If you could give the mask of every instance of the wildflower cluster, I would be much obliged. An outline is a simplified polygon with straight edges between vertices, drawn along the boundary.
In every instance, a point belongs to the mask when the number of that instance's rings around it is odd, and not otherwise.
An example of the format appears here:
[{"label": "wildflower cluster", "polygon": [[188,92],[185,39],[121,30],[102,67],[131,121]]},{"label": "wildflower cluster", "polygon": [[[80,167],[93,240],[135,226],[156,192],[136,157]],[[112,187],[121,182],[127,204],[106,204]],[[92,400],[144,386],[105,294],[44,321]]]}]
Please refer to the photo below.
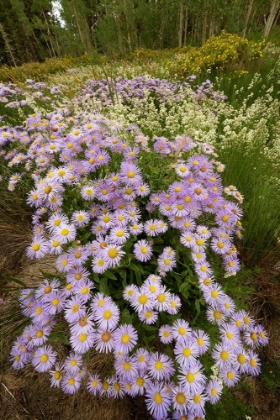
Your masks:
[{"label": "wildflower cluster", "polygon": [[133,105],[133,101],[142,100],[144,97],[151,96],[155,102],[169,104],[181,100],[183,95],[187,95],[190,99],[198,100],[202,98],[209,97],[215,100],[220,99],[227,99],[223,96],[213,90],[213,86],[209,80],[196,87],[196,89],[191,89],[191,84],[196,78],[196,76],[188,76],[188,82],[176,83],[169,82],[168,80],[152,78],[147,76],[139,76],[132,79],[126,79],[118,76],[115,80],[111,79],[97,80],[88,80],[86,83],[86,88],[82,90],[81,95],[85,101],[92,97],[99,98],[102,102],[104,106],[118,101],[124,104],[128,104]]},{"label": "wildflower cluster", "polygon": [[[223,188],[221,176],[224,166],[218,160],[213,146],[194,140],[186,135],[177,135],[173,140],[160,136],[149,140],[135,125],[124,130],[118,122],[90,113],[71,116],[68,108],[49,113],[45,119],[38,113],[27,118],[25,128],[1,130],[1,156],[13,173],[8,180],[8,189],[13,190],[22,178],[34,182],[26,200],[33,209],[33,239],[26,252],[30,259],[40,259],[49,254],[55,256],[57,273],[53,278],[47,279],[36,289],[22,289],[19,302],[23,313],[31,322],[16,340],[10,353],[13,368],[20,369],[30,362],[38,372],[50,372],[50,386],[58,387],[68,394],[75,394],[84,382],[92,395],[121,398],[125,395],[144,395],[148,409],[155,419],[205,417],[205,402],[216,404],[223,390],[220,382],[229,387],[235,385],[243,374],[257,375],[260,371],[260,364],[256,349],[268,341],[265,331],[244,311],[237,311],[234,303],[215,278],[212,263],[214,256],[221,262],[223,275],[234,275],[240,268],[237,250],[233,241],[235,235],[242,237],[241,210],[242,197],[234,186]],[[214,343],[206,331],[193,328],[184,308],[188,298],[179,292],[188,286],[190,279],[180,268],[181,264],[198,279],[199,290],[207,306],[207,319],[216,326],[219,338]],[[112,376],[103,377],[97,372],[86,372],[85,359],[93,350],[113,356]],[[67,341],[71,349],[65,360],[60,360],[49,339],[61,317],[68,327]],[[218,369],[221,382],[208,377],[200,357],[209,353]],[[157,163],[156,176],[152,176],[152,166]],[[157,336],[147,336],[150,328]]]},{"label": "wildflower cluster", "polygon": [[50,111],[57,108],[59,101],[67,87],[61,84],[51,87],[43,82],[37,82],[32,79],[27,79],[21,87],[13,83],[3,84],[5,83],[0,83],[0,106],[3,107],[5,114],[0,118],[9,123],[9,116],[14,122],[16,116],[19,120],[18,122],[24,121],[27,115],[31,112],[39,113],[42,108]]}]

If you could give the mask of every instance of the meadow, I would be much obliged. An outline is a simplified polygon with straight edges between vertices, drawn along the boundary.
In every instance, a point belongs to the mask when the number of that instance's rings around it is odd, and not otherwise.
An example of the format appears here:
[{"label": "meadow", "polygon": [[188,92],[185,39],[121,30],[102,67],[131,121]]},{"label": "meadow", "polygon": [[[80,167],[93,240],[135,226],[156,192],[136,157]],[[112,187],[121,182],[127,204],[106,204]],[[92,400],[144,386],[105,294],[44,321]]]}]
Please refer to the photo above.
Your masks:
[{"label": "meadow", "polygon": [[[280,130],[279,114],[280,48],[271,43],[255,42],[222,32],[221,36],[210,38],[204,46],[160,51],[138,50],[125,57],[105,58],[97,55],[74,59],[68,58],[14,68],[0,67],[0,170],[1,212],[0,232],[1,264],[1,368],[4,373],[3,397],[5,418],[28,418],[36,412],[37,418],[71,418],[71,408],[87,406],[80,419],[97,410],[102,418],[195,419],[248,419],[279,418],[279,308],[279,279],[280,184],[279,179]],[[22,388],[32,390],[27,402],[19,398],[21,375],[31,379]],[[62,415],[62,406],[67,402],[71,407]],[[35,395],[39,383],[42,395]]]}]

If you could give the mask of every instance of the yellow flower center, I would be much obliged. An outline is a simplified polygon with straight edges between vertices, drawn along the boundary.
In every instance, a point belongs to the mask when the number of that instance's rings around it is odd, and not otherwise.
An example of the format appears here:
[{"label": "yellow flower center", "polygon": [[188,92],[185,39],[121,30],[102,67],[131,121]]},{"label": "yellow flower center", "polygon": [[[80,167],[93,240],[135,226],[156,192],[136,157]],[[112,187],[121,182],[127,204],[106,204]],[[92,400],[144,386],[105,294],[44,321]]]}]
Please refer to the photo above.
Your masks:
[{"label": "yellow flower center", "polygon": [[177,392],[176,398],[176,402],[179,404],[184,404],[186,400],[186,398],[184,394],[179,392],[178,394]]},{"label": "yellow flower center", "polygon": [[220,319],[222,315],[220,311],[214,311],[214,313],[213,314],[215,319]]},{"label": "yellow flower center", "polygon": [[223,360],[227,360],[229,356],[228,352],[226,351],[222,351],[220,354],[221,359]]},{"label": "yellow flower center", "polygon": [[125,362],[123,366],[126,371],[127,369],[127,371],[131,369],[131,366],[129,362]]},{"label": "yellow flower center", "polygon": [[40,359],[42,363],[46,363],[47,362],[49,358],[47,354],[43,354],[40,358]]},{"label": "yellow flower center", "polygon": [[191,352],[190,348],[184,348],[183,353],[184,357],[189,357],[191,354]]},{"label": "yellow flower center", "polygon": [[142,387],[144,383],[144,379],[142,377],[138,377],[136,381],[137,386]]},{"label": "yellow flower center", "polygon": [[244,354],[239,354],[237,360],[238,358],[238,362],[242,365],[246,363],[246,358]]},{"label": "yellow flower center", "polygon": [[112,312],[109,310],[105,310],[103,315],[104,319],[110,319],[112,315]]},{"label": "yellow flower center", "polygon": [[181,335],[185,335],[186,331],[185,328],[181,327],[180,327],[178,331],[179,334]]},{"label": "yellow flower center", "polygon": [[162,362],[158,360],[158,361],[155,362],[154,367],[156,370],[161,370],[163,366]]},{"label": "yellow flower center", "polygon": [[230,370],[227,374],[227,378],[229,379],[233,379],[234,377],[234,373],[231,371]]},{"label": "yellow flower center", "polygon": [[250,361],[251,368],[252,367],[256,367],[257,363],[255,359],[251,358]]},{"label": "yellow flower center", "polygon": [[126,334],[123,334],[121,339],[122,343],[126,344],[127,343],[129,342],[130,338],[129,334],[125,333]]},{"label": "yellow flower center", "polygon": [[203,338],[199,337],[198,337],[197,341],[198,345],[202,346],[204,343],[204,342]]},{"label": "yellow flower center", "polygon": [[117,383],[114,383],[114,388],[117,392],[120,391],[121,387],[119,383],[115,382]]},{"label": "yellow flower center", "polygon": [[195,394],[197,395],[194,395],[193,399],[195,403],[199,404],[201,400],[201,396],[199,394]]},{"label": "yellow flower center", "polygon": [[162,293],[161,292],[158,296],[158,301],[161,303],[165,302],[165,298],[166,299],[164,294]]},{"label": "yellow flower center", "polygon": [[54,378],[55,380],[59,380],[61,377],[61,372],[57,371],[54,373]]},{"label": "yellow flower center", "polygon": [[59,299],[56,298],[52,300],[52,304],[55,306],[57,306],[59,303]]},{"label": "yellow flower center", "polygon": [[44,290],[44,294],[47,294],[51,292],[52,291],[52,287],[50,286],[46,286]]},{"label": "yellow flower center", "polygon": [[118,253],[117,249],[113,248],[111,249],[109,249],[108,254],[109,257],[112,258],[116,258],[118,254]]},{"label": "yellow flower center", "polygon": [[156,404],[161,404],[162,402],[162,398],[160,394],[161,393],[156,392],[154,395],[154,400]]},{"label": "yellow flower center", "polygon": [[82,332],[79,336],[79,341],[82,342],[86,341],[87,337],[87,334],[83,333]]},{"label": "yellow flower center", "polygon": [[146,295],[140,295],[138,299],[138,302],[141,304],[145,304],[146,303],[148,299],[147,299]]},{"label": "yellow flower center", "polygon": [[107,342],[111,339],[111,333],[108,331],[107,331],[103,333],[101,337],[101,340],[106,343]]}]

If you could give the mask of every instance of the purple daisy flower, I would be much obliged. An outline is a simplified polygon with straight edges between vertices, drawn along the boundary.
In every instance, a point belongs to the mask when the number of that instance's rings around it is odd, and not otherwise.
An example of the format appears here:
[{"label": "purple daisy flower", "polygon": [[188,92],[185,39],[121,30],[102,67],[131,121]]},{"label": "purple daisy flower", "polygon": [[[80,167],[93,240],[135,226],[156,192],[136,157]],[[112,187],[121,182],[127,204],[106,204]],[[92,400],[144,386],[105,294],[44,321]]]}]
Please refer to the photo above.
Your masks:
[{"label": "purple daisy flower", "polygon": [[50,371],[50,386],[60,388],[61,381],[64,373],[63,367],[63,363],[56,363],[54,368],[55,369]]},{"label": "purple daisy flower", "polygon": [[32,357],[31,361],[36,371],[41,372],[45,372],[51,369],[52,366],[54,365],[57,354],[52,348],[51,346],[41,346],[43,347],[38,347]]},{"label": "purple daisy flower", "polygon": [[102,307],[98,306],[97,306],[95,311],[94,312],[94,320],[98,323],[100,328],[103,329],[113,329],[117,326],[119,319],[119,309],[117,305],[113,302],[107,302],[109,303],[105,303]]},{"label": "purple daisy flower", "polygon": [[98,352],[103,353],[107,353],[105,354],[112,352],[114,349],[114,344],[112,331],[106,329],[99,328],[96,332],[95,343],[95,347]]},{"label": "purple daisy flower", "polygon": [[159,420],[163,418],[166,418],[171,405],[171,395],[168,393],[166,393],[166,388],[165,384],[161,382],[161,383],[156,382],[154,383],[149,383],[146,390],[146,394],[145,399],[148,411],[156,420]]},{"label": "purple daisy flower", "polygon": [[212,353],[212,357],[215,361],[216,365],[221,369],[225,369],[232,365],[234,363],[235,355],[233,351],[228,344],[224,343],[220,343],[215,346],[213,351]]},{"label": "purple daisy flower", "polygon": [[116,371],[116,373],[120,378],[132,380],[137,376],[137,363],[134,357],[129,357],[127,354],[116,359],[114,366]]},{"label": "purple daisy flower", "polygon": [[65,360],[64,364],[64,368],[67,373],[76,374],[77,374],[82,367],[83,362],[82,357],[80,354],[74,353],[73,352],[69,354]]},{"label": "purple daisy flower", "polygon": [[90,394],[95,396],[98,395],[101,389],[102,385],[99,375],[95,374],[94,375],[90,375],[88,379],[87,386],[88,391]]},{"label": "purple daisy flower", "polygon": [[141,241],[136,242],[134,246],[134,250],[133,251],[136,259],[142,262],[145,262],[151,259],[153,255],[152,250],[152,248],[148,241],[144,240],[139,240]]},{"label": "purple daisy flower", "polygon": [[172,389],[172,404],[173,408],[183,416],[183,415],[187,414],[189,403],[190,397],[190,393],[186,391],[186,390],[182,385],[178,385]]},{"label": "purple daisy flower", "polygon": [[221,396],[222,392],[222,387],[217,380],[213,379],[211,379],[208,384],[205,390],[207,398],[207,399],[212,405],[217,403],[219,400]]},{"label": "purple daisy flower", "polygon": [[72,394],[76,393],[79,389],[81,385],[81,376],[78,374],[77,373],[75,374],[68,372],[63,377],[61,381],[61,387],[62,391],[66,394]]},{"label": "purple daisy flower", "polygon": [[180,366],[186,368],[190,367],[196,360],[196,359],[199,355],[199,351],[197,342],[191,337],[184,340],[177,342],[175,346],[174,351],[175,357]]},{"label": "purple daisy flower", "polygon": [[33,259],[38,259],[42,258],[48,253],[49,249],[49,245],[47,241],[43,238],[38,236],[36,237],[34,237],[32,242],[30,246],[27,249],[27,254],[28,258]]},{"label": "purple daisy flower", "polygon": [[128,324],[124,324],[117,328],[114,332],[114,342],[116,350],[121,352],[124,354],[126,354],[130,352],[136,344],[138,339],[138,335],[136,330],[134,329],[132,325]]},{"label": "purple daisy flower", "polygon": [[71,335],[69,340],[75,352],[77,352],[83,354],[87,352],[88,350],[94,346],[95,338],[95,332],[93,331],[89,331],[87,332],[83,332],[79,334],[75,335]]},{"label": "purple daisy flower", "polygon": [[168,344],[172,342],[174,338],[173,339],[172,327],[171,327],[168,325],[164,325],[160,327],[158,332],[159,334],[160,341],[164,344]]},{"label": "purple daisy flower", "polygon": [[238,371],[238,366],[236,365],[231,365],[233,366],[223,369],[221,369],[220,374],[220,376],[226,386],[231,387],[232,387],[237,383],[239,382],[240,378],[240,374]]},{"label": "purple daisy flower", "polygon": [[165,354],[161,354],[158,352],[154,353],[151,353],[150,358],[148,364],[148,372],[151,376],[154,379],[158,381],[165,380],[169,380],[172,375],[173,375],[175,371],[172,360],[167,356]]},{"label": "purple daisy flower", "polygon": [[186,321],[182,319],[179,319],[175,321],[172,326],[172,331],[174,339],[178,341],[185,340],[190,337],[191,337],[192,331],[189,325]]}]

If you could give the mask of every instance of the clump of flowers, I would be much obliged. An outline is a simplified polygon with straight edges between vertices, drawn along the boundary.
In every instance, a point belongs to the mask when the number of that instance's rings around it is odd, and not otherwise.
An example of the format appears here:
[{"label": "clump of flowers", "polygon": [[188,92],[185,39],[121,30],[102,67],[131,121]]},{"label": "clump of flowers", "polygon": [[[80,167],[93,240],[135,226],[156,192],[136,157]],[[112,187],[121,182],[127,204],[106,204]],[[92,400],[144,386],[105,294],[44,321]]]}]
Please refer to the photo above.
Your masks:
[{"label": "clump of flowers", "polygon": [[[223,290],[215,275],[215,267],[219,264],[222,276],[233,275],[241,268],[233,237],[242,235],[241,214],[242,195],[232,186],[223,188],[221,174],[224,169],[211,145],[196,141],[184,134],[174,138],[156,137],[150,140],[135,126],[124,129],[116,122],[94,114],[70,116],[65,109],[48,114],[45,120],[38,114],[27,119],[25,131],[14,131],[12,141],[8,135],[2,142],[2,155],[8,166],[17,170],[8,183],[16,187],[21,178],[34,180],[26,201],[34,208],[33,223],[33,239],[26,252],[30,259],[40,259],[49,254],[56,256],[57,275],[47,277],[37,289],[23,289],[20,295],[20,304],[23,313],[31,322],[16,340],[11,351],[11,359],[14,369],[20,369],[30,362],[37,372],[50,372],[50,386],[61,388],[64,393],[75,394],[84,383],[91,394],[114,398],[143,395],[150,413],[156,419],[205,418],[205,403],[216,404],[224,386],[233,387],[243,374],[259,375],[260,363],[256,350],[268,341],[266,332],[244,311],[237,310],[233,301]],[[83,362],[94,351],[113,355],[112,374],[104,378],[100,372],[87,372]],[[50,339],[62,318],[67,326],[67,342],[71,349],[65,360],[59,360]],[[196,313],[199,299],[205,301],[207,319],[216,329],[216,340],[205,331],[192,327],[189,308]],[[218,379],[211,378],[202,362],[201,356],[210,358],[218,373]],[[20,144],[21,153],[15,152]]]}]

